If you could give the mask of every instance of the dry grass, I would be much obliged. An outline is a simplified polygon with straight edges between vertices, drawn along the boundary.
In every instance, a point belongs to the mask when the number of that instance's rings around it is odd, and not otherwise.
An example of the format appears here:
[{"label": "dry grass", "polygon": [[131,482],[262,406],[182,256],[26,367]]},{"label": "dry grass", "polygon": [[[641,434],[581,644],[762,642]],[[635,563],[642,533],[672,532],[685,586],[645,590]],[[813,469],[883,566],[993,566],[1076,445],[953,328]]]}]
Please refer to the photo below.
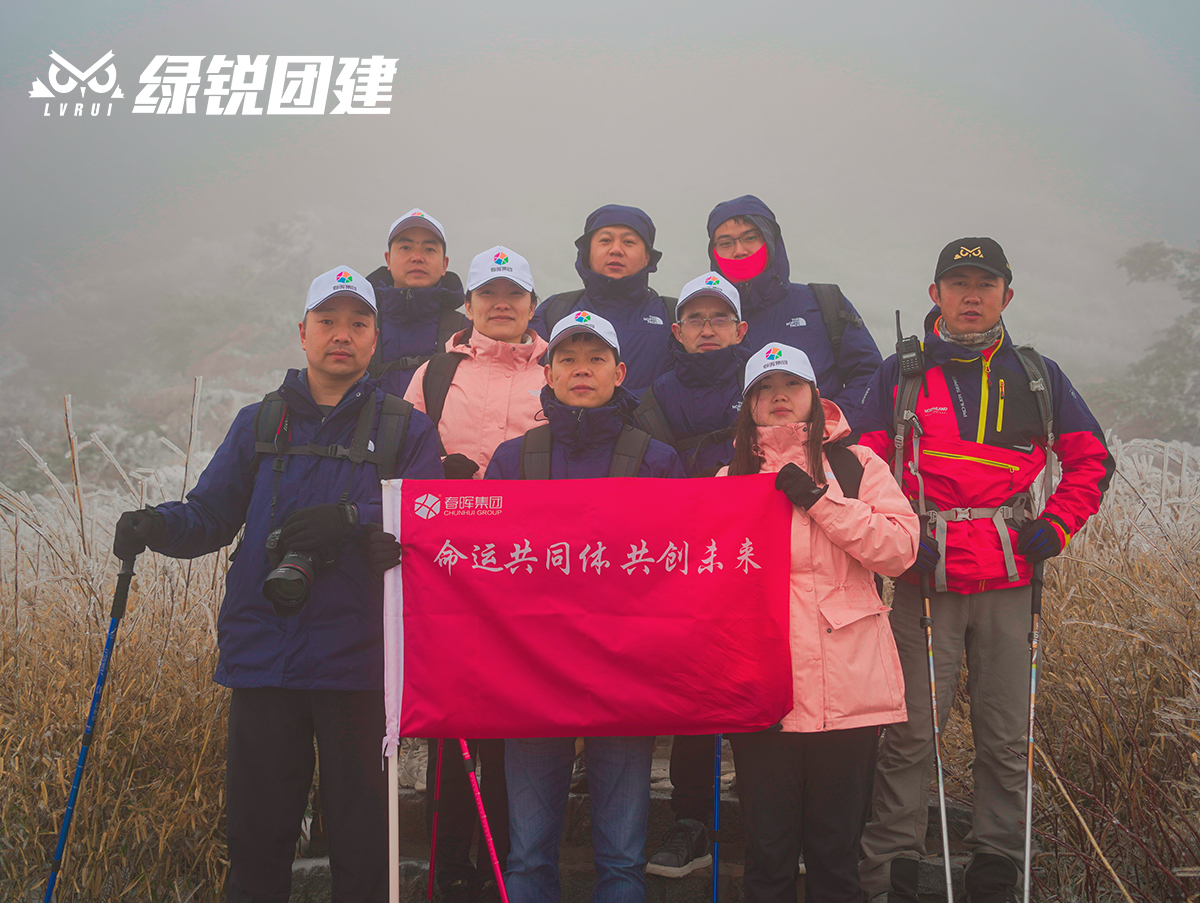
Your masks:
[{"label": "dry grass", "polygon": [[[1121,449],[1120,466],[1132,486],[1118,479],[1103,511],[1048,570],[1037,737],[1049,765],[1039,761],[1036,773],[1037,897],[1061,901],[1124,899],[1117,879],[1133,901],[1200,901],[1200,793],[1200,502],[1200,460],[1156,457],[1147,444]],[[120,632],[56,895],[59,900],[197,901],[218,899],[225,877],[223,770],[226,692],[210,681],[216,658],[215,625],[227,564],[223,553],[188,564],[148,554],[139,558],[137,579]],[[71,781],[108,623],[116,563],[108,552],[116,514],[145,500],[178,497],[189,473],[199,472],[188,441],[182,468],[169,474],[125,474],[110,456],[117,490],[86,490],[56,482],[49,498],[32,498],[0,489],[0,900],[41,900]],[[947,741],[951,793],[969,798],[970,738],[957,713]],[[94,438],[92,453],[108,454]]]}]

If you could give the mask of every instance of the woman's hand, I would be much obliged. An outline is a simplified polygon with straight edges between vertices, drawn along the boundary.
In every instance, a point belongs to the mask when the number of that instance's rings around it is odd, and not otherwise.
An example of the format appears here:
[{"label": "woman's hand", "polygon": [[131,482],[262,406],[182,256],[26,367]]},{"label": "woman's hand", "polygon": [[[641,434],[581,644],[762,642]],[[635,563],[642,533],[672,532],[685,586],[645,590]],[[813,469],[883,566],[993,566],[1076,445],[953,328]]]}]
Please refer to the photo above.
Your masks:
[{"label": "woman's hand", "polygon": [[778,472],[775,483],[776,488],[782,491],[794,505],[807,510],[827,492],[828,486],[818,487],[812,477],[797,465],[789,462]]}]

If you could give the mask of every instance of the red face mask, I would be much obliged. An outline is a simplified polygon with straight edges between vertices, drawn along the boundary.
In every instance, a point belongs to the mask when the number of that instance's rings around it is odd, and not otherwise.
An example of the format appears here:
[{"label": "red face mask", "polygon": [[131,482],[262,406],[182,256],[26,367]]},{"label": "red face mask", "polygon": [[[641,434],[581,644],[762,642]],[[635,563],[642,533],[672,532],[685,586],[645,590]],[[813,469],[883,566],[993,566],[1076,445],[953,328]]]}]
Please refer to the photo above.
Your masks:
[{"label": "red face mask", "polygon": [[768,252],[766,243],[754,253],[741,259],[714,257],[722,274],[732,282],[736,284],[748,281],[761,274],[766,268],[768,261]]}]

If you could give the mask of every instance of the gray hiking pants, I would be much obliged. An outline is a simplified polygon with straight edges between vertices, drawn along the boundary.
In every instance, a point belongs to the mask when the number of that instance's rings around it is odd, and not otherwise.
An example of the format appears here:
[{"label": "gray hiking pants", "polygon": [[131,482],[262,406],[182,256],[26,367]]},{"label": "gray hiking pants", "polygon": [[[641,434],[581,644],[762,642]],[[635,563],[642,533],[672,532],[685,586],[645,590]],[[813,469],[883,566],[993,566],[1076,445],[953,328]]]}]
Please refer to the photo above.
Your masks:
[{"label": "gray hiking pants", "polygon": [[[1030,661],[1029,643],[1031,588],[1027,586],[972,594],[934,593],[930,597],[939,722],[943,732],[958,685],[963,653],[967,658],[970,713],[975,752],[972,770],[974,789],[973,825],[965,844],[974,851],[1006,856],[1022,869],[1024,852],[1025,761]],[[922,626],[923,604],[918,587],[898,581],[890,621],[903,669],[908,722],[887,726],[879,753],[871,820],[863,832],[860,870],[864,890],[870,898],[889,889],[890,862],[895,857],[917,858],[925,852],[929,790],[936,766],[931,724],[927,650]]]}]

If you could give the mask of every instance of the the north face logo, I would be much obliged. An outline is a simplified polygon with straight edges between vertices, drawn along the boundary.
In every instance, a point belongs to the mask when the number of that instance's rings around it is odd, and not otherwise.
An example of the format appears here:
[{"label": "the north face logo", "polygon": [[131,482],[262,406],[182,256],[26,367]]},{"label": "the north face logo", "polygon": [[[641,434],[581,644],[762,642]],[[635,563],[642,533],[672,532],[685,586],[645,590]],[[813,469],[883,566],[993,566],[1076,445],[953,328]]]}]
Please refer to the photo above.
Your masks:
[{"label": "the north face logo", "polygon": [[785,325],[789,327],[801,327],[806,325],[806,320],[801,317],[797,317],[788,321]]},{"label": "the north face logo", "polygon": [[653,325],[663,325],[663,320],[657,316],[650,315],[643,318],[646,323]]},{"label": "the north face logo", "polygon": [[423,519],[428,519],[438,514],[441,510],[441,503],[440,498],[432,494],[425,494],[416,499],[414,505],[414,512]]}]

